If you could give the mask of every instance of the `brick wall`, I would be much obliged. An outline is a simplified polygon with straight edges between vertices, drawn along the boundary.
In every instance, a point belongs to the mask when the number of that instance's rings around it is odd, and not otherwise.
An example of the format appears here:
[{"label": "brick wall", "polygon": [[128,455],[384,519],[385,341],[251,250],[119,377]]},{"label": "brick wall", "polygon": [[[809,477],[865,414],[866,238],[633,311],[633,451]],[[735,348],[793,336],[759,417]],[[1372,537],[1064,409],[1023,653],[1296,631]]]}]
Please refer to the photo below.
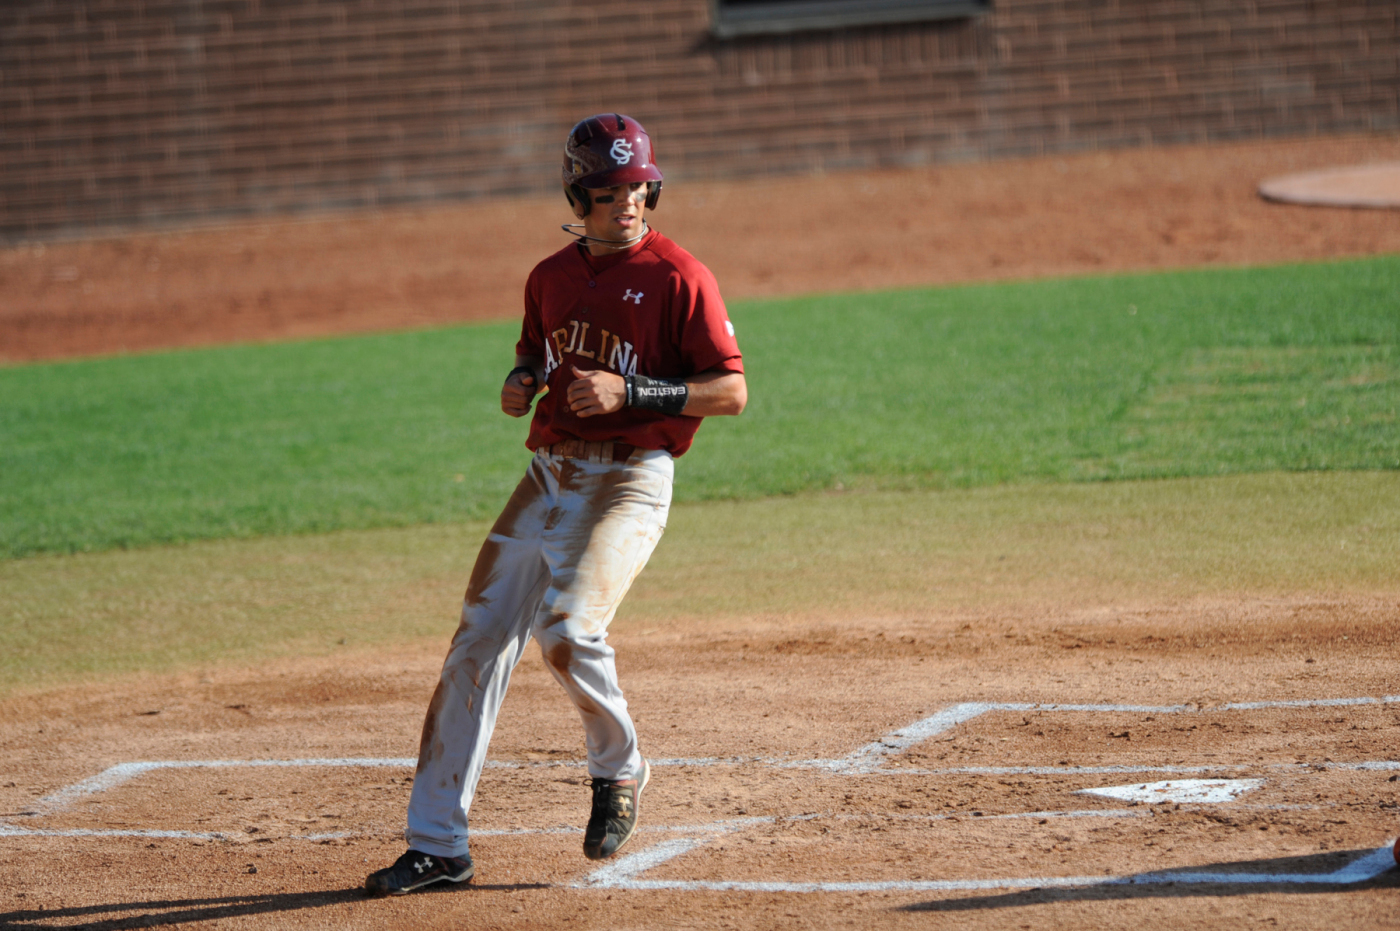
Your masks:
[{"label": "brick wall", "polygon": [[247,216],[553,191],[563,136],[576,118],[614,108],[641,118],[658,142],[659,162],[672,180],[909,164],[1104,147],[1400,129],[1400,33],[1395,0],[993,0],[991,13],[975,19],[720,41],[709,36],[709,0],[394,0],[8,0],[0,5],[0,236],[9,240]]}]

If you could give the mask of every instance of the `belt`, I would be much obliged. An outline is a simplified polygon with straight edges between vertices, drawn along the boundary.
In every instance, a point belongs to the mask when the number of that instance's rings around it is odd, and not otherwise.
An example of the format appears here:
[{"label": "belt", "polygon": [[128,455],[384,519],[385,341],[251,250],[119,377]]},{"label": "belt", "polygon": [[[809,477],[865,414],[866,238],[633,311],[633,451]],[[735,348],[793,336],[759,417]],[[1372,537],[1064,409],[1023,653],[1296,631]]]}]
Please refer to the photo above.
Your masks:
[{"label": "belt", "polygon": [[538,447],[534,452],[557,458],[586,460],[602,464],[625,463],[637,448],[633,445],[609,441],[600,441],[566,440],[555,444]]}]

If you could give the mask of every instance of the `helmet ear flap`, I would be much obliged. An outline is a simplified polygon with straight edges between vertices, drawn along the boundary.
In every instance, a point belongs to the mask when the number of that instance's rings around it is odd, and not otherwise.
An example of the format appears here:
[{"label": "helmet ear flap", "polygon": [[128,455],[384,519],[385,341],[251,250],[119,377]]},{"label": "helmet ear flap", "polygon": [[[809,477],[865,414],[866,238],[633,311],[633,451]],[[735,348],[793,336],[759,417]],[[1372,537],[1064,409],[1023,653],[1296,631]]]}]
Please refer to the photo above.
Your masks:
[{"label": "helmet ear flap", "polygon": [[566,197],[578,218],[582,219],[590,213],[592,205],[591,198],[586,189],[576,183],[567,186],[565,190]]},{"label": "helmet ear flap", "polygon": [[654,210],[658,203],[662,188],[662,181],[651,181],[647,183],[647,196],[645,202],[646,209],[650,210]]}]

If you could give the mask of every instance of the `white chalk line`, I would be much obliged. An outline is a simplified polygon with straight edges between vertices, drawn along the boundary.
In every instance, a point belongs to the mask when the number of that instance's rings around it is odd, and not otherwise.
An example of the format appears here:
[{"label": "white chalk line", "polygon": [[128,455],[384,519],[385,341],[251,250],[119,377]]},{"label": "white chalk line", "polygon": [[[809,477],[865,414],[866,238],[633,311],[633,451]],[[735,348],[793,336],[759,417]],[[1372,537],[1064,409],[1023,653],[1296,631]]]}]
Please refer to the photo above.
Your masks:
[{"label": "white chalk line", "polygon": [[904,751],[916,744],[995,709],[995,705],[988,703],[962,703],[943,710],[904,728],[894,731],[838,760],[810,760],[798,765],[806,765],[843,772],[866,772],[879,769],[887,756]]},{"label": "white chalk line", "polygon": [[[994,814],[977,811],[960,811],[920,815],[873,812],[868,814],[830,813],[745,819],[744,823],[799,821],[884,821],[930,823],[945,821],[956,822],[1098,818],[1121,819],[1150,818],[1159,816],[1159,807],[1174,806],[1177,810],[1189,812],[1217,808],[1214,804],[1165,803],[1156,807],[1143,804],[1134,808],[1031,811]],[[116,837],[189,839],[249,842],[242,832],[202,832],[148,829],[28,828],[0,821],[0,837]],[[257,841],[321,841],[341,839],[399,837],[400,831],[384,832],[354,831],[296,835],[259,834]],[[584,830],[574,825],[548,828],[471,829],[471,837],[490,837],[580,835]],[[678,825],[640,826],[637,831],[644,834],[707,834],[724,830],[729,821],[700,825]],[[1240,812],[1320,811],[1338,807],[1334,805],[1232,805],[1230,810]]]},{"label": "white chalk line", "polygon": [[[255,840],[241,832],[202,832],[148,829],[28,828],[0,821],[0,837],[103,837],[168,838],[227,841],[237,839],[239,843],[263,841],[320,841],[359,838],[398,838],[402,832],[398,830],[386,832],[352,831],[296,835],[272,835],[261,832]],[[585,829],[574,826],[559,826],[548,828],[527,828],[471,829],[471,837],[498,837],[564,835],[582,835]],[[670,834],[681,833],[706,834],[722,828],[731,822],[723,821],[702,825],[639,826],[638,833]],[[816,815],[790,816],[782,820],[811,820]]]},{"label": "white chalk line", "polygon": [[[1004,767],[996,768],[964,767],[939,770],[881,770],[886,758],[985,714],[998,711],[1089,712],[1172,714],[1297,708],[1354,706],[1374,704],[1400,703],[1400,694],[1390,696],[1227,703],[1207,708],[1184,704],[1164,706],[1113,704],[1012,703],[959,703],[882,737],[841,758],[794,761],[766,758],[670,758],[650,760],[653,766],[706,766],[755,764],[788,767],[810,767],[848,774],[884,772],[917,775],[976,773],[1019,774],[1143,772],[1204,772],[1241,766],[1122,768]],[[68,799],[103,791],[153,769],[179,768],[324,766],[331,767],[414,767],[415,758],[327,758],[323,759],[263,760],[150,761],[117,764],[104,772],[40,800],[40,806],[62,806]],[[486,768],[510,768],[583,767],[583,761],[487,761]],[[1400,764],[1384,761],[1368,764],[1373,768],[1400,768]]]},{"label": "white chalk line", "polygon": [[415,767],[417,760],[405,758],[389,759],[367,758],[329,758],[325,759],[279,760],[194,760],[140,761],[117,764],[96,775],[64,788],[39,800],[32,811],[20,815],[30,817],[55,813],[80,798],[116,788],[141,775],[154,770],[243,767]]},{"label": "white chalk line", "polygon": [[631,883],[639,881],[634,877],[643,872],[708,843],[709,837],[681,837],[661,842],[638,853],[629,855],[615,863],[595,871],[580,885],[591,885],[606,888],[626,888]]},{"label": "white chalk line", "polygon": [[[570,884],[571,888],[591,890],[790,893],[929,892],[980,891],[1023,888],[1064,888],[1122,885],[1178,884],[1350,885],[1376,878],[1395,866],[1390,843],[1330,873],[1162,872],[1118,876],[1024,877],[971,880],[911,880],[848,882],[780,882],[644,880],[639,875],[700,847],[730,831],[706,829],[699,835],[667,839],[591,873],[584,881]],[[59,831],[13,829],[0,825],[0,836],[113,837],[168,839],[225,840],[225,834],[145,830],[120,831],[79,829]],[[288,839],[321,840],[351,836],[329,833]],[[484,834],[565,833],[546,829],[537,831],[476,832]],[[1076,813],[1037,813],[1061,817]],[[1123,811],[1120,816],[1141,816]],[[1029,817],[1033,814],[999,817]],[[757,823],[774,819],[752,819]]]},{"label": "white chalk line", "polygon": [[[757,764],[785,767],[817,768],[845,775],[1086,775],[1158,772],[1179,774],[1268,769],[1276,771],[1400,770],[1400,761],[1382,761],[1269,764],[1216,764],[1207,766],[993,767],[954,767],[942,769],[882,768],[887,758],[983,714],[999,711],[1090,712],[1167,714],[1319,707],[1340,707],[1400,702],[1400,696],[1230,703],[1217,706],[1019,703],[961,703],[893,732],[839,759],[791,761],[757,758],[684,758],[652,760],[654,766],[708,766]],[[651,889],[778,892],[909,891],[942,891],[1159,882],[1351,883],[1366,880],[1390,868],[1393,861],[1388,847],[1332,874],[1146,874],[1124,877],[1045,877],[1003,880],[902,881],[867,883],[810,883],[655,881],[639,879],[640,874],[742,826],[776,819],[760,818],[693,828],[654,828],[659,831],[691,830],[696,836],[672,838],[593,873],[582,885],[590,888]],[[415,767],[413,758],[318,758],[287,760],[144,761],[120,764],[41,799],[29,817],[52,813],[85,796],[107,791],[152,770],[235,767]],[[0,821],[0,836],[119,837],[226,840],[227,834],[152,830],[30,829]],[[979,820],[1082,817],[1146,817],[1155,814],[1150,808],[1140,811],[1127,809],[970,815]],[[489,761],[488,768],[583,767],[580,761]],[[477,830],[479,836],[560,833],[577,833],[577,828]],[[895,816],[902,820],[959,820],[971,816],[964,812],[927,816]],[[284,839],[329,840],[357,834],[292,835]],[[1371,869],[1383,859],[1384,867]]]},{"label": "white chalk line", "polygon": [[128,830],[116,829],[31,829],[0,822],[0,837],[51,837],[154,838],[177,839],[226,840],[229,836],[216,832],[196,832],[172,830],[135,829]]},{"label": "white chalk line", "polygon": [[[238,837],[240,843],[249,842],[240,832],[197,832],[173,830],[124,829],[49,829],[27,828],[0,822],[0,837],[65,837],[162,838],[228,841]],[[331,832],[307,835],[272,835],[260,834],[258,840],[320,841],[368,837],[399,836],[402,832],[394,832],[390,835],[365,832]],[[516,829],[472,830],[472,836],[546,835],[553,834],[583,834],[582,828],[555,828],[551,829]]]},{"label": "white chalk line", "polygon": [[1348,885],[1371,880],[1396,866],[1390,843],[1330,873],[1275,873],[1158,871],[1127,875],[1060,877],[1026,877],[967,880],[907,880],[852,882],[815,882],[651,880],[639,879],[640,874],[723,835],[719,831],[708,839],[692,838],[659,844],[592,873],[584,881],[573,884],[574,888],[637,891],[742,892],[777,893],[941,892],[1163,884],[1197,885],[1244,884],[1293,885]]},{"label": "white chalk line", "polygon": [[[1262,768],[1231,764],[1189,767],[1153,766],[1089,767],[959,767],[942,769],[882,768],[888,758],[930,738],[992,711],[1092,712],[1171,714],[1196,712],[1239,711],[1292,708],[1339,707],[1400,702],[1400,695],[1389,696],[1229,703],[1207,708],[1185,704],[1164,706],[1113,704],[1007,703],[974,702],[957,704],[895,731],[840,758],[792,761],[758,758],[671,758],[651,760],[653,766],[707,766],[755,764],[784,767],[815,768],[846,775],[956,775],[960,774],[1033,775],[1135,773],[1155,772],[1184,774]],[[84,796],[106,791],[151,770],[166,769],[244,767],[415,767],[415,758],[317,758],[288,760],[214,760],[129,762],[115,765],[101,773],[40,799],[34,811],[22,814],[27,817],[53,812]],[[507,769],[584,766],[582,761],[488,761],[485,767]],[[1352,766],[1371,769],[1400,769],[1400,762],[1373,761]],[[1316,767],[1321,764],[1281,764],[1293,768]],[[1325,763],[1328,767],[1343,768],[1349,764]]]},{"label": "white chalk line", "polygon": [[[31,817],[55,813],[80,798],[116,788],[147,772],[170,769],[229,768],[365,767],[416,768],[416,758],[308,758],[304,759],[139,761],[117,764],[96,775],[64,788],[38,800],[33,810],[19,813],[18,817]],[[686,758],[649,759],[652,766],[698,766],[737,765],[761,761],[754,759]],[[485,769],[519,769],[565,767],[582,768],[586,766],[585,761],[487,761]]]},{"label": "white chalk line", "polygon": [[[1374,760],[1350,762],[1326,761],[1313,762],[1197,765],[1023,766],[971,766],[936,768],[905,767],[862,771],[862,775],[935,776],[976,775],[1113,775],[1142,773],[1195,774],[1246,771],[1296,772],[1337,770],[1348,771],[1400,771],[1400,761]],[[380,767],[415,768],[417,760],[412,758],[310,758],[312,759],[144,761],[117,764],[100,773],[39,799],[33,809],[15,814],[10,817],[37,817],[56,813],[82,797],[114,789],[147,772],[170,769],[218,768]],[[782,767],[807,766],[813,763],[836,764],[843,761],[806,761],[800,764],[763,758],[688,758],[681,760],[662,759],[648,760],[653,767],[686,766],[703,767],[754,764]],[[582,768],[584,763],[490,761],[486,768],[521,769],[566,766]],[[835,771],[834,764],[815,767]]]},{"label": "white chalk line", "polygon": [[954,705],[903,728],[896,730],[840,759],[802,761],[794,765],[820,768],[848,775],[871,774],[880,771],[886,759],[935,736],[990,712],[1006,711],[1023,712],[1091,712],[1158,714],[1205,713],[1297,708],[1338,707],[1393,703],[1400,703],[1400,694],[1391,696],[1226,703],[1208,707],[1184,704],[1163,706],[1115,704],[1007,703],[971,702]]},{"label": "white chalk line", "polygon": [[[1400,771],[1400,761],[1378,760],[1351,762],[1322,761],[1268,764],[1213,764],[1205,766],[1153,766],[1149,765],[989,767],[954,767],[935,769],[904,767],[865,775],[943,776],[976,775],[1038,775],[1042,776],[1121,775],[1156,773],[1180,775],[1264,771],[1286,773],[1341,771]],[[417,764],[415,759],[343,758],[331,759],[165,761],[146,761],[118,764],[101,773],[38,800],[33,809],[16,813],[10,818],[34,818],[56,814],[82,797],[114,789],[147,772],[169,769],[217,768],[290,768],[328,766],[335,767],[389,767],[412,768]],[[688,758],[680,766],[733,765],[727,760],[703,761]],[[502,768],[529,768],[530,764],[507,764]],[[654,760],[652,766],[671,765],[667,760]],[[0,834],[9,823],[0,820]]]},{"label": "white chalk line", "polygon": [[1015,767],[975,766],[928,769],[909,767],[881,770],[870,775],[908,775],[931,776],[976,775],[1112,775],[1143,773],[1198,774],[1266,771],[1284,773],[1294,772],[1355,771],[1385,771],[1400,770],[1400,761],[1379,760],[1375,761],[1340,762],[1330,761],[1284,763],[1218,764],[1192,766],[1176,765],[1156,766],[1148,765],[1076,766],[1031,766]]}]

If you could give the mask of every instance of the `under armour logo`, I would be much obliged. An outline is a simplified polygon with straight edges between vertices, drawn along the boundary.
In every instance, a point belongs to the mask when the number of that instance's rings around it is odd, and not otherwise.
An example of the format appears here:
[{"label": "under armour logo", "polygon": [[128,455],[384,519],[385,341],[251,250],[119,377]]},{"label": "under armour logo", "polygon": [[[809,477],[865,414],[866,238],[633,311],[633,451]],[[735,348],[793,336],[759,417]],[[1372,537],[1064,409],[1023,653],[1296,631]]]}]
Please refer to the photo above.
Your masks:
[{"label": "under armour logo", "polygon": [[641,300],[644,295],[643,292],[637,292],[635,295],[629,287],[624,295],[624,300],[632,300],[634,304],[639,305]]},{"label": "under armour logo", "polygon": [[631,806],[631,801],[629,797],[625,795],[621,795],[616,798],[616,812],[618,816],[626,818],[630,816]]},{"label": "under armour logo", "polygon": [[413,865],[417,872],[421,874],[433,864],[430,858],[425,858],[423,861],[414,863]]},{"label": "under armour logo", "polygon": [[627,139],[616,139],[610,150],[610,155],[617,164],[624,165],[628,164],[633,156],[632,145]]}]

